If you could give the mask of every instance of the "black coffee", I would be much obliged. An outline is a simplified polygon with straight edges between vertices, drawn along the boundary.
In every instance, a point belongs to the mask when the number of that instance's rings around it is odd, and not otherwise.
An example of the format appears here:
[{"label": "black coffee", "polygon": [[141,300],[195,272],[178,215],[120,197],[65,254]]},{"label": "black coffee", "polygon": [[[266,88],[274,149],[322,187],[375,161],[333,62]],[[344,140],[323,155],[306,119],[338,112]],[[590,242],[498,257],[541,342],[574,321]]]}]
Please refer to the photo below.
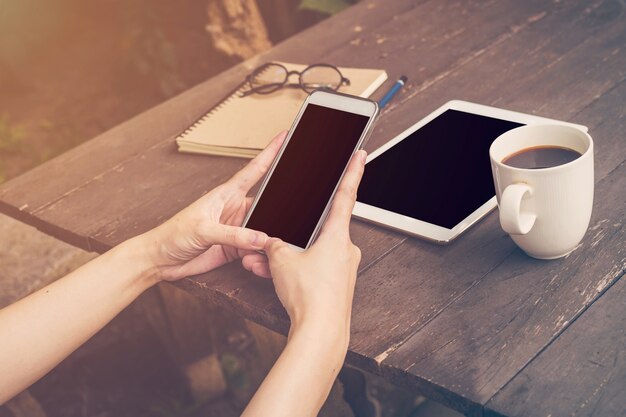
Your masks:
[{"label": "black coffee", "polygon": [[575,160],[581,156],[581,153],[568,148],[553,146],[540,146],[538,147],[526,148],[506,157],[501,162],[507,165],[518,168],[529,169],[537,169],[553,167],[565,164]]}]

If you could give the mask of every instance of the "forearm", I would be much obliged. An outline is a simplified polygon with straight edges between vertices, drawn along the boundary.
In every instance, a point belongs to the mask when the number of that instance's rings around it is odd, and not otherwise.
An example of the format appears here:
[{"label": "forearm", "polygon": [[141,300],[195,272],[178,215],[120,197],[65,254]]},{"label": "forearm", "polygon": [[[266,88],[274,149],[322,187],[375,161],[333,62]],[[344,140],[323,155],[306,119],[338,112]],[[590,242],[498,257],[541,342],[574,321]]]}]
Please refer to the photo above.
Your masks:
[{"label": "forearm", "polygon": [[316,416],[326,399],[343,363],[347,349],[348,335],[345,330],[324,328],[320,325],[307,325],[293,331],[285,348],[245,410],[242,416],[270,416],[274,417],[291,416]]},{"label": "forearm", "polygon": [[0,405],[8,400],[44,375],[97,332],[147,288],[156,282],[156,274],[144,260],[140,240],[133,239],[97,258],[65,277],[34,293],[12,305],[0,310]]}]

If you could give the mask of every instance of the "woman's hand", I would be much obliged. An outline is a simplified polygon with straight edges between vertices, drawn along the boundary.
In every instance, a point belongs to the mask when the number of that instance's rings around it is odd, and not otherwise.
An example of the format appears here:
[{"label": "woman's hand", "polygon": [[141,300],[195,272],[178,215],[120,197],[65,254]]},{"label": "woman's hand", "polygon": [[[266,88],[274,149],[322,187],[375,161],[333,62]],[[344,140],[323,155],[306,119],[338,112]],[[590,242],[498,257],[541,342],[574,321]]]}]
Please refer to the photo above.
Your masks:
[{"label": "woman's hand", "polygon": [[317,415],[328,394],[344,360],[348,345],[352,301],[358,266],[360,261],[360,250],[350,241],[349,224],[358,186],[364,169],[365,151],[359,151],[352,160],[340,185],[327,220],[316,242],[306,252],[298,252],[279,239],[269,239],[264,249],[269,258],[269,266],[262,254],[250,255],[244,259],[244,266],[260,275],[273,277],[276,291],[291,319],[288,344],[242,415],[261,417],[313,416]]},{"label": "woman's hand", "polygon": [[267,172],[279,150],[286,136],[286,131],[275,137],[265,149],[245,167],[234,175],[230,180],[214,189],[183,210],[163,224],[139,237],[142,246],[146,246],[150,265],[157,268],[159,279],[175,280],[188,276],[199,274],[216,268],[235,259],[257,254],[256,250],[264,248],[268,236],[264,233],[240,227],[252,201],[246,194]]},{"label": "woman's hand", "polygon": [[269,268],[258,255],[251,255],[244,263],[257,262],[250,268],[260,275],[266,276],[271,272],[277,294],[289,314],[292,324],[291,333],[299,328],[314,325],[326,332],[332,333],[333,328],[337,329],[347,345],[348,340],[352,301],[358,266],[361,258],[360,251],[351,241],[349,233],[349,225],[359,183],[363,173],[366,155],[365,151],[359,151],[352,159],[335,197],[328,217],[316,242],[306,252],[298,252],[279,239],[271,238],[265,247],[269,260]]}]

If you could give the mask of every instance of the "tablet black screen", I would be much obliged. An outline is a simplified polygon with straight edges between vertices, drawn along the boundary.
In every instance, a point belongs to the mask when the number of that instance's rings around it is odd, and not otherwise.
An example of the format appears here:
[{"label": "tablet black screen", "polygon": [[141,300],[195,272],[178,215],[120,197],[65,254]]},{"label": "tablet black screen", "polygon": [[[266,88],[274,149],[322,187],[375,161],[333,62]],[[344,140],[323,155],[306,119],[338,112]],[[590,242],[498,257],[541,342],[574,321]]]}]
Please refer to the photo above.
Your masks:
[{"label": "tablet black screen", "polygon": [[363,203],[451,229],[495,195],[489,157],[489,146],[499,135],[523,124],[454,110],[449,109],[367,164],[358,192],[358,201]]}]

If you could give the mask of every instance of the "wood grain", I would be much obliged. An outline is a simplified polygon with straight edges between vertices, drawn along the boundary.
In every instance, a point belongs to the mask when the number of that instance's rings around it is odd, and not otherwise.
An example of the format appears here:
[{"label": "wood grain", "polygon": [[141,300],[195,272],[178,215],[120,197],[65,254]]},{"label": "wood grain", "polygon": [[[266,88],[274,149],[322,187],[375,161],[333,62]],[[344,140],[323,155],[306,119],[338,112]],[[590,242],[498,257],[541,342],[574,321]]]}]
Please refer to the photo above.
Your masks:
[{"label": "wood grain", "polygon": [[626,280],[623,275],[616,283],[553,343],[533,361],[487,404],[485,416],[575,416],[579,417],[592,416],[616,416],[623,415],[626,408],[626,315],[623,308],[626,297]]},{"label": "wood grain", "polygon": [[[244,160],[177,154],[173,137],[230,91],[252,67],[271,59],[299,62],[325,61],[343,65],[386,68],[392,81],[403,73],[411,81],[384,111],[366,148],[370,152],[450,99],[463,99],[588,125],[596,144],[596,198],[592,227],[580,248],[566,259],[552,262],[533,261],[521,253],[499,227],[497,216],[492,214],[450,246],[440,247],[357,221],[351,223],[351,235],[364,254],[354,303],[352,337],[347,362],[384,376],[468,414],[481,414],[485,403],[531,362],[569,330],[568,325],[587,310],[624,271],[624,238],[622,230],[626,115],[626,25],[623,2],[615,0],[501,1],[364,1],[312,28],[0,187],[0,210],[84,249],[102,252],[128,238],[157,225],[230,176],[244,164]],[[210,302],[233,310],[249,319],[285,334],[290,324],[270,282],[252,276],[235,263],[212,272],[180,281],[177,285]],[[503,399],[492,409],[506,416],[509,412]],[[514,414],[527,409],[522,400],[509,410]]]},{"label": "wood grain", "polygon": [[[171,142],[174,137],[216,104],[239,84],[250,71],[261,63],[269,60],[288,59],[298,62],[306,62],[312,59],[321,59],[326,52],[348,42],[355,36],[353,32],[344,30],[346,18],[357,21],[363,31],[371,31],[381,21],[388,20],[395,14],[401,14],[422,1],[401,1],[389,2],[369,0],[361,3],[345,12],[324,21],[269,50],[252,58],[145,112],[85,143],[41,165],[27,173],[0,186],[0,210],[34,226],[47,227],[47,223],[38,220],[32,213],[83,187],[87,187],[106,173],[115,169],[122,163],[139,158],[144,151],[164,141]],[[51,230],[52,234],[62,230]]]},{"label": "wood grain", "polygon": [[549,262],[531,259],[518,249],[509,257],[390,355],[383,363],[383,372],[391,378],[430,391],[435,385],[443,400],[453,399],[451,404],[468,414],[479,414],[482,406],[558,335],[624,273],[626,266],[626,238],[622,220],[626,205],[623,191],[626,187],[626,163],[622,163],[597,185],[591,226],[579,248],[566,258]]},{"label": "wood grain", "polygon": [[[155,226],[225,179],[244,163],[240,160],[179,155],[168,140],[156,144],[139,156],[120,163],[84,187],[74,190],[63,198],[34,212],[40,221],[79,236],[88,236],[88,249],[102,252],[122,241]],[[413,50],[412,59],[420,60],[426,55],[432,65],[413,68],[410,78],[417,80],[423,77],[437,79],[437,74],[449,67],[457,68],[489,47],[494,39],[505,40],[538,20],[544,7],[542,2],[530,2],[511,11],[508,3],[454,2],[427,2],[408,10],[392,19],[382,20],[378,28],[368,32],[356,31],[356,40],[339,47],[332,53],[338,57],[353,57],[345,65],[367,65],[383,53],[400,54],[400,45]],[[371,358],[389,349],[390,345],[400,342],[415,328],[404,321],[386,334],[371,338],[371,317],[386,315],[393,320],[399,311],[399,318],[410,313],[410,299],[392,306],[392,310],[385,312],[390,300],[385,296],[363,303],[365,311],[362,315],[355,307],[355,358]],[[212,280],[216,293],[229,294],[237,288],[237,300],[229,300],[265,325],[285,327],[284,315],[278,315],[276,323],[266,321],[268,304],[260,303],[257,291],[262,291],[245,271],[230,271],[228,280]],[[363,269],[367,268],[405,239],[401,236],[356,221],[352,229],[354,242],[363,249]],[[447,297],[435,298],[430,314],[435,314],[511,251],[513,246],[498,244],[503,235],[492,227],[489,232],[499,234],[496,239],[489,239],[492,245],[501,255],[449,288]],[[469,15],[485,23],[475,37],[467,37],[462,32],[447,35],[444,23],[448,18],[460,24]],[[373,147],[404,127],[395,119],[386,117],[380,121],[377,133],[369,146]],[[421,27],[411,37],[396,29],[430,14],[432,23]],[[448,251],[458,257],[470,256],[485,247],[471,243]],[[361,293],[380,294],[376,280],[363,279],[356,297]],[[404,271],[402,287],[412,289],[418,283]],[[266,290],[274,311],[283,311],[270,288]],[[440,264],[426,262],[429,257],[416,257],[427,264],[424,271],[435,272]],[[396,107],[404,113],[420,107],[409,102],[405,107]],[[98,214],[93,216],[77,216],[76,210]],[[406,65],[397,71],[408,71],[412,62],[399,61]],[[431,249],[431,245],[418,242],[409,244]],[[345,53],[362,44],[355,54]],[[382,41],[380,35],[389,31],[389,37]],[[438,280],[439,287],[446,280]],[[233,289],[232,283],[241,284]],[[189,288],[197,288],[189,282]],[[418,103],[419,96],[412,99]],[[503,19],[494,19],[499,14]]]},{"label": "wood grain", "polygon": [[[443,249],[434,247],[434,254],[424,254],[424,248],[432,247],[408,240],[360,277],[355,306],[360,306],[359,294],[380,294],[376,287],[382,281],[389,281],[398,289],[418,288],[422,291],[402,291],[404,297],[398,301],[369,301],[366,313],[356,310],[352,330],[358,335],[362,327],[375,329],[378,322],[385,323],[387,317],[398,317],[393,326],[385,326],[389,330],[375,338],[365,331],[366,337],[353,339],[353,349],[368,358],[377,357],[382,360],[409,336],[444,309],[457,297],[472,286],[513,251],[514,245],[500,229],[496,216],[491,216],[450,248]],[[592,78],[605,79],[601,92],[587,88],[580,90],[577,98],[554,108],[561,112],[551,116],[570,120],[572,114],[578,113],[582,118],[596,110],[596,106],[588,112],[581,111],[591,103],[602,103],[598,95],[620,85],[625,73],[618,70],[626,67],[626,56],[614,56],[612,48],[599,48],[609,40],[624,38],[625,26],[613,18],[604,21],[610,30],[601,32],[594,40],[584,42],[585,48],[579,47],[577,53],[569,52],[562,44],[577,44],[587,36],[572,29],[586,21],[573,19],[581,13],[580,6],[571,2],[568,7],[558,9],[540,18],[533,19],[532,27],[519,31],[517,35],[485,52],[488,58],[480,57],[450,74],[444,81],[455,86],[439,94],[430,90],[440,89],[436,83],[422,92],[418,99],[424,102],[433,101],[442,94],[468,94],[478,97],[477,101],[490,104],[487,97],[502,101],[499,95],[518,79],[524,78],[528,85],[546,83],[555,89],[567,89],[570,82],[562,67],[576,67],[582,56],[593,57],[605,64],[597,69]],[[598,120],[598,148],[596,152],[601,168],[595,178],[600,179],[625,158],[626,150],[618,132],[624,122],[623,111],[618,107],[611,113],[617,118]],[[527,75],[536,64],[535,60],[521,54],[511,56],[511,52],[535,44],[537,39],[550,38],[556,24],[563,21],[572,25],[569,31],[565,28],[536,50],[534,54],[557,63],[534,77]],[[469,84],[477,71],[487,71],[491,68],[505,65],[505,60],[510,67],[507,72],[492,72],[489,83],[483,85]],[[513,91],[508,92],[509,101],[529,99],[521,85],[513,85]],[[409,303],[405,294],[414,294],[420,301],[407,310]],[[626,91],[619,87],[616,93],[607,99],[610,104]],[[587,24],[594,33],[598,30],[595,16],[588,14],[593,24]],[[551,56],[547,53],[553,50],[567,51],[564,56]],[[535,107],[542,106],[544,97],[534,100]],[[435,278],[437,282],[424,285],[421,281]],[[404,113],[396,112],[389,117],[404,117]],[[590,124],[593,136],[597,125]],[[416,97],[403,104],[408,107]],[[456,260],[463,261],[463,265],[455,265]],[[463,87],[464,82],[472,88]],[[557,94],[551,99],[559,100]],[[480,256],[476,255],[478,245]]]},{"label": "wood grain", "polygon": [[[287,59],[295,61],[322,60],[324,53],[347,43],[355,34],[350,31],[337,31],[343,24],[337,24],[338,16],[319,24],[317,30],[309,30],[265,53],[253,58],[138,117],[0,187],[0,210],[67,242],[87,250],[102,252],[131,236],[155,226],[219,183],[213,177],[217,172],[220,180],[226,179],[244,164],[243,160],[182,155],[175,152],[173,137],[216,103],[243,79],[244,75],[262,62],[273,59]],[[382,3],[370,1],[351,9],[351,18],[357,20],[362,30],[370,30],[381,20],[388,20],[395,13],[401,14],[421,2],[395,2],[382,7]],[[142,212],[135,219],[129,216],[133,213],[128,210],[134,201],[143,209],[156,208],[158,215]],[[373,228],[365,228],[364,242],[371,238],[372,233],[379,235],[383,242],[396,235],[385,232],[373,232]],[[164,189],[168,195],[180,191],[182,195],[164,199]],[[130,194],[125,186],[134,182],[137,186]],[[130,168],[142,165],[143,172]],[[117,182],[124,171],[122,183]],[[188,189],[180,184],[193,185]],[[133,171],[139,177],[130,177]],[[141,193],[157,192],[147,196]],[[206,182],[205,172],[210,173]]]}]

